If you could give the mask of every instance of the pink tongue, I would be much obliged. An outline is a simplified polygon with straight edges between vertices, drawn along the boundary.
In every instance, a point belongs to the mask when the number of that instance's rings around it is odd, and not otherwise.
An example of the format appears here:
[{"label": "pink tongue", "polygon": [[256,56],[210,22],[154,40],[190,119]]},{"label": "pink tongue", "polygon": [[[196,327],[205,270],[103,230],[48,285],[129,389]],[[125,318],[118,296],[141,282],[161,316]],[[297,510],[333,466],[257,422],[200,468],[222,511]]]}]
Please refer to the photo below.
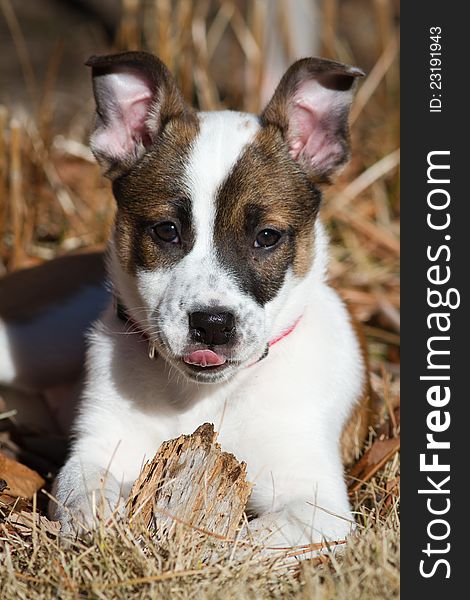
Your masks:
[{"label": "pink tongue", "polygon": [[208,350],[199,350],[195,351],[188,355],[184,356],[184,361],[188,364],[199,365],[197,366],[205,367],[216,366],[224,364],[226,362],[226,358],[223,356],[221,356],[212,351],[207,349]]}]

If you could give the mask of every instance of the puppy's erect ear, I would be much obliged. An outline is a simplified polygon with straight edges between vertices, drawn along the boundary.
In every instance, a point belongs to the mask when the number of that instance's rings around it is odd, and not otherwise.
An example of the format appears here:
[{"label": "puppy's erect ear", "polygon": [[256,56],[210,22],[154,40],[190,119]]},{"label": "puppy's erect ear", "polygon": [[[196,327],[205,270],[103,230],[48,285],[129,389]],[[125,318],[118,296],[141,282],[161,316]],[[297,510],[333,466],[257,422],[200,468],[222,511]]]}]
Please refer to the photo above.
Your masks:
[{"label": "puppy's erect ear", "polygon": [[108,177],[114,178],[126,171],[144,154],[168,122],[174,118],[191,118],[192,111],[185,102],[170,73],[164,64],[151,54],[140,52],[128,52],[105,56],[92,56],[85,64],[92,67],[93,88],[96,105],[96,118],[95,129],[91,137],[90,144],[92,151]]},{"label": "puppy's erect ear", "polygon": [[318,182],[327,182],[332,174],[349,159],[349,140],[348,117],[357,78],[364,75],[360,69],[325,59],[307,58],[298,61],[291,66],[281,80],[272,98],[261,115],[261,123],[274,125],[280,128],[289,147],[289,152],[311,179]]}]

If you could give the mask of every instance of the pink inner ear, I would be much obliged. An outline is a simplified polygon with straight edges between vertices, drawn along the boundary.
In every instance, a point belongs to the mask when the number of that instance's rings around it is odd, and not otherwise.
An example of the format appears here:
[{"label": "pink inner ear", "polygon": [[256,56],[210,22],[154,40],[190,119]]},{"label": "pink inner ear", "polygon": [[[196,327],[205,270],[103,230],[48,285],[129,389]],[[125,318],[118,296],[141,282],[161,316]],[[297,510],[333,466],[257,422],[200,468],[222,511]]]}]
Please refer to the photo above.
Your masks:
[{"label": "pink inner ear", "polygon": [[152,95],[152,91],[143,77],[131,72],[105,74],[107,89],[111,99],[108,116],[108,123],[105,127],[96,132],[93,142],[95,147],[104,153],[118,158],[133,152],[139,143],[145,143],[148,136],[147,123]]},{"label": "pink inner ear", "polygon": [[316,81],[307,81],[300,85],[295,95],[288,106],[289,130],[288,134],[290,154],[294,159],[305,162],[319,173],[326,172],[335,164],[342,152],[342,145],[335,137],[337,126],[336,121],[341,108],[341,102],[338,96],[332,91],[324,88]]},{"label": "pink inner ear", "polygon": [[313,144],[313,135],[316,125],[317,119],[311,107],[302,104],[299,101],[290,111],[289,127],[290,139],[290,154],[296,161],[304,149],[310,144],[310,148]]},{"label": "pink inner ear", "polygon": [[148,98],[143,98],[141,99],[137,99],[131,102],[124,113],[126,124],[128,131],[140,138],[144,134],[145,128],[145,123],[147,115],[149,103]]}]

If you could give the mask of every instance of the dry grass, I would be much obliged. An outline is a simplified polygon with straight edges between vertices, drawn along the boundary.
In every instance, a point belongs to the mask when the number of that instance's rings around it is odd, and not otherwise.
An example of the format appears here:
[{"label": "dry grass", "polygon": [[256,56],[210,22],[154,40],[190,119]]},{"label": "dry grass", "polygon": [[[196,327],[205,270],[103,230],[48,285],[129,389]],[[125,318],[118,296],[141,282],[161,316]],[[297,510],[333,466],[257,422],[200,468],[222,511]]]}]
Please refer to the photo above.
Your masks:
[{"label": "dry grass", "polygon": [[4,599],[67,598],[214,598],[268,598],[376,600],[399,597],[399,536],[398,497],[399,457],[395,454],[381,470],[352,494],[352,501],[357,513],[357,532],[350,539],[342,555],[329,552],[322,556],[299,563],[286,559],[286,552],[277,552],[265,558],[256,548],[232,541],[222,542],[219,537],[177,524],[173,539],[163,544],[152,539],[148,532],[129,528],[125,521],[116,521],[72,542],[61,540],[53,523],[41,518],[34,507],[8,507],[0,504],[0,514],[3,518],[0,527],[1,552],[0,593]]},{"label": "dry grass", "polygon": [[242,561],[231,558],[231,547],[224,553],[217,552],[216,558],[205,565],[200,564],[197,553],[182,540],[170,548],[167,556],[162,556],[150,542],[147,553],[125,528],[109,532],[64,550],[56,543],[39,535],[35,543],[26,549],[24,540],[10,535],[11,546],[15,546],[3,569],[0,588],[3,598],[117,598],[156,598],[187,599],[254,598],[357,599],[364,600],[398,598],[398,555],[397,540],[384,528],[363,533],[347,551],[342,559],[326,558],[321,565],[306,562],[298,569],[287,569],[274,559],[262,560],[255,551]]},{"label": "dry grass", "polygon": [[[121,523],[65,547],[43,523],[21,527],[6,523],[11,508],[2,507],[3,521],[0,531],[0,597],[7,598],[237,598],[381,599],[398,597],[398,510],[399,456],[396,452],[366,483],[357,483],[352,498],[360,527],[341,558],[330,555],[321,561],[305,562],[299,567],[283,568],[281,559],[263,559],[255,550],[240,560],[230,545],[222,552],[218,545],[211,560],[201,560],[212,540],[206,538],[203,550],[186,531],[167,549],[158,548],[151,540],[143,547]],[[398,133],[399,129],[396,4],[391,0],[322,0],[325,17],[322,54],[365,67],[369,74],[361,86],[352,114],[353,159],[334,186],[325,192],[324,217],[332,237],[331,279],[363,322],[368,341],[373,384],[382,399],[378,435],[386,439],[398,434],[399,336],[399,266]],[[73,131],[54,131],[47,96],[53,93],[56,68],[52,60],[44,99],[38,98],[36,114],[18,114],[13,107],[0,107],[0,275],[80,248],[106,243],[115,208],[108,184],[102,180],[86,145],[87,120],[73,123]],[[185,0],[123,0],[125,12],[116,42],[116,48],[144,47],[158,53],[176,73],[186,97],[203,108],[227,107],[251,110],[259,109],[264,53],[266,3],[219,0],[192,2]],[[29,89],[35,87],[18,24],[13,31]],[[279,26],[279,36],[288,52],[292,33]],[[371,433],[369,447],[377,434]]]}]

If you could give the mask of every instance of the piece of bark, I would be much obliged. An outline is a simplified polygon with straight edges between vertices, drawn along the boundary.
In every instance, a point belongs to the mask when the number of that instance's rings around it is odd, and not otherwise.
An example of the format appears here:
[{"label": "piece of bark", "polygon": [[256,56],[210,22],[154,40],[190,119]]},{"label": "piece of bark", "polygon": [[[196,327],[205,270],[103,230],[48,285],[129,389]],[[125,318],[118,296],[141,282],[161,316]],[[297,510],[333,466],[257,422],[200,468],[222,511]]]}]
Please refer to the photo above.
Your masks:
[{"label": "piece of bark", "polygon": [[44,486],[45,482],[43,478],[38,473],[0,452],[0,489],[10,496],[31,499],[34,493]]},{"label": "piece of bark", "polygon": [[216,440],[217,435],[212,424],[204,423],[191,435],[182,435],[178,438],[163,443],[152,461],[147,463],[132,489],[127,506],[131,524],[139,523],[157,535],[159,539],[168,539],[175,530],[175,524],[180,523],[196,531],[210,532],[218,537],[233,539],[242,520],[252,485],[246,481],[246,464],[237,460],[233,455],[222,451]]}]

